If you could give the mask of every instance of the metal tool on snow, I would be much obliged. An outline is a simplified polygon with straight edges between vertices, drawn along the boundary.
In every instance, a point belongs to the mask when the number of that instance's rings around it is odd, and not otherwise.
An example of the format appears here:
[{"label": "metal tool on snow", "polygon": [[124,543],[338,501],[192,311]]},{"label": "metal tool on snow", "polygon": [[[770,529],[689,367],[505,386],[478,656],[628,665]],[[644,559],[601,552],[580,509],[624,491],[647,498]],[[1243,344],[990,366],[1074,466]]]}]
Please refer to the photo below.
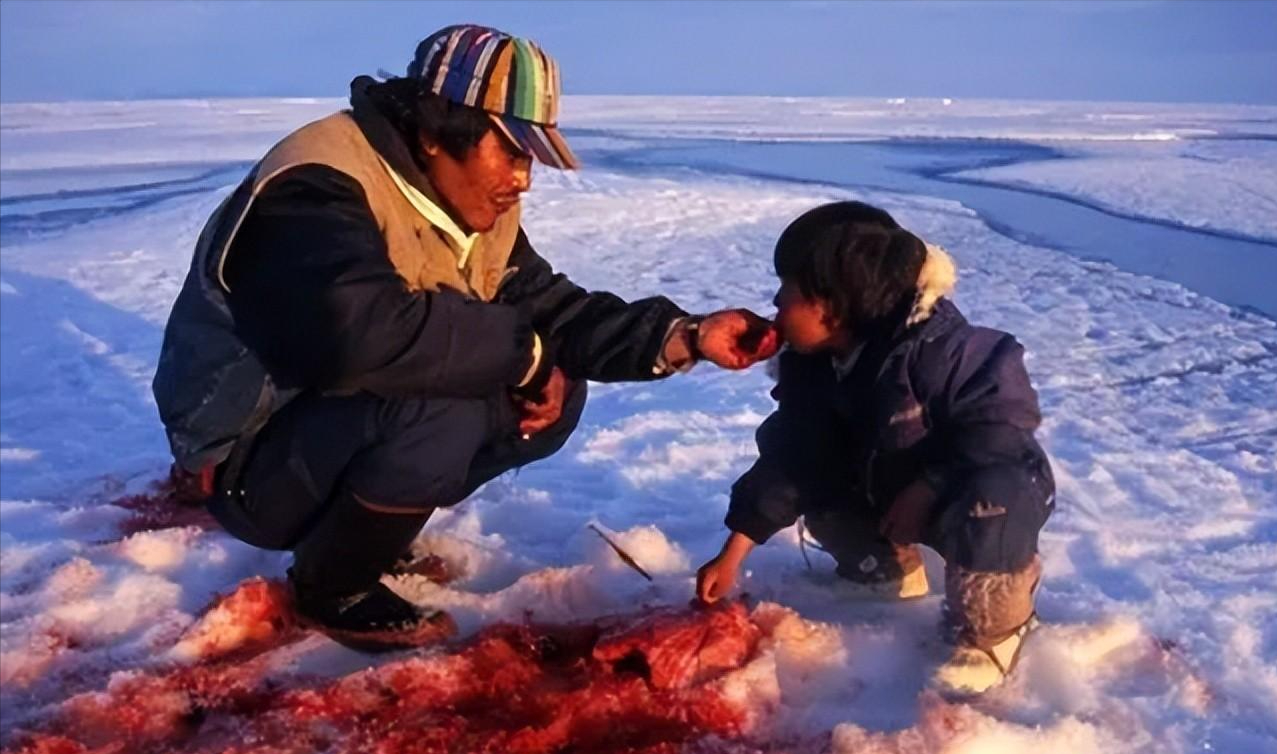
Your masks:
[{"label": "metal tool on snow", "polygon": [[594,531],[597,535],[605,541],[624,563],[633,569],[649,581],[653,581],[652,576],[647,573],[630,555],[605,533],[595,523],[591,523],[587,526]]}]

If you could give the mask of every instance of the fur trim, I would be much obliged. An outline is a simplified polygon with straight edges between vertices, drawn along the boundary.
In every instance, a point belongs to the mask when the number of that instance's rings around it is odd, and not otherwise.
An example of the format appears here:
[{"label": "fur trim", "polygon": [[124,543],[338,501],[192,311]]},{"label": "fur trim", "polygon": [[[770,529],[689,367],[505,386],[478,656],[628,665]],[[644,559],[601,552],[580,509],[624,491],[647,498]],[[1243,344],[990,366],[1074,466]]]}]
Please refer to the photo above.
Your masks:
[{"label": "fur trim", "polygon": [[[907,327],[927,320],[931,315],[936,303],[940,298],[949,294],[956,287],[957,275],[956,266],[950,254],[940,246],[924,242],[927,253],[926,258],[918,276],[918,292],[907,320]],[[781,354],[788,350],[788,345],[782,345],[781,349],[767,362],[765,369],[768,376],[775,381],[779,379],[779,363]]]},{"label": "fur trim", "polygon": [[952,258],[942,247],[926,242],[926,257],[918,278],[918,293],[907,320],[908,327],[924,321],[931,316],[935,303],[954,289],[957,279],[957,270]]},{"label": "fur trim", "polygon": [[979,647],[987,650],[1006,639],[1033,617],[1036,590],[1040,580],[1042,569],[1040,557],[1035,554],[1032,560],[1017,572],[985,572],[969,570],[953,564],[947,566],[945,576],[946,594],[944,606],[944,618],[948,629],[954,633],[959,642]]}]

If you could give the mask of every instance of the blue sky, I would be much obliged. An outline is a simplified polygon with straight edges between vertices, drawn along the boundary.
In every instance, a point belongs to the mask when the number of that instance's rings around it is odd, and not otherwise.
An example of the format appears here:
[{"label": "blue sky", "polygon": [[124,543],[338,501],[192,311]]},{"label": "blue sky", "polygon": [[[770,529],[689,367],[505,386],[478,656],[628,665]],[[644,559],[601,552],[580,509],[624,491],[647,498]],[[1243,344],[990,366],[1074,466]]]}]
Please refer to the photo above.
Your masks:
[{"label": "blue sky", "polygon": [[866,2],[499,2],[315,1],[3,0],[0,4],[0,101],[210,96],[343,96],[350,78],[382,68],[401,74],[418,40],[440,26],[463,21],[486,23],[538,41],[560,60],[567,93],[912,96],[1277,103],[1277,0],[1017,2],[1013,0]]}]

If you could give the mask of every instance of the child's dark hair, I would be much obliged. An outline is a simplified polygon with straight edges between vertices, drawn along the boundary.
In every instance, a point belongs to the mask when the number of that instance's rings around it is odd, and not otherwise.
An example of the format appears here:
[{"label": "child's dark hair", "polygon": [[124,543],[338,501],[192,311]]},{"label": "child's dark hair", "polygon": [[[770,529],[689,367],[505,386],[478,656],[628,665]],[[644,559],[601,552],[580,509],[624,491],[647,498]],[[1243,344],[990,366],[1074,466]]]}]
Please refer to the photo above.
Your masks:
[{"label": "child's dark hair", "polygon": [[926,256],[925,244],[918,238],[903,228],[885,211],[860,202],[845,201],[822,205],[801,215],[784,230],[776,244],[774,260],[776,274],[782,279],[794,281],[806,298],[826,300],[844,327],[863,335],[891,328],[905,317],[916,296],[918,277]]},{"label": "child's dark hair", "polygon": [[449,155],[459,160],[482,139],[492,125],[490,119],[484,110],[452,102],[429,91],[417,78],[393,78],[383,82],[371,83],[366,90],[367,96],[380,112],[385,115],[401,134],[407,143],[415,146],[420,135],[424,135],[439,146]]}]

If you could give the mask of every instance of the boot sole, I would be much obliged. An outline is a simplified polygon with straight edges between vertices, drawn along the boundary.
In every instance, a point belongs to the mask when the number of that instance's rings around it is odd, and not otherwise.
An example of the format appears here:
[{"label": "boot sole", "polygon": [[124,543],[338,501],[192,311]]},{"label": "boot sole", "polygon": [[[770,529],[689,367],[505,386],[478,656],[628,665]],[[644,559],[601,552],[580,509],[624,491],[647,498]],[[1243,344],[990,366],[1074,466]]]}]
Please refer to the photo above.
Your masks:
[{"label": "boot sole", "polygon": [[333,628],[306,619],[302,624],[303,628],[321,633],[345,647],[366,653],[373,654],[425,647],[444,642],[457,634],[460,630],[450,615],[441,611],[437,616],[411,630],[397,629],[388,629],[373,631],[360,631]]}]

